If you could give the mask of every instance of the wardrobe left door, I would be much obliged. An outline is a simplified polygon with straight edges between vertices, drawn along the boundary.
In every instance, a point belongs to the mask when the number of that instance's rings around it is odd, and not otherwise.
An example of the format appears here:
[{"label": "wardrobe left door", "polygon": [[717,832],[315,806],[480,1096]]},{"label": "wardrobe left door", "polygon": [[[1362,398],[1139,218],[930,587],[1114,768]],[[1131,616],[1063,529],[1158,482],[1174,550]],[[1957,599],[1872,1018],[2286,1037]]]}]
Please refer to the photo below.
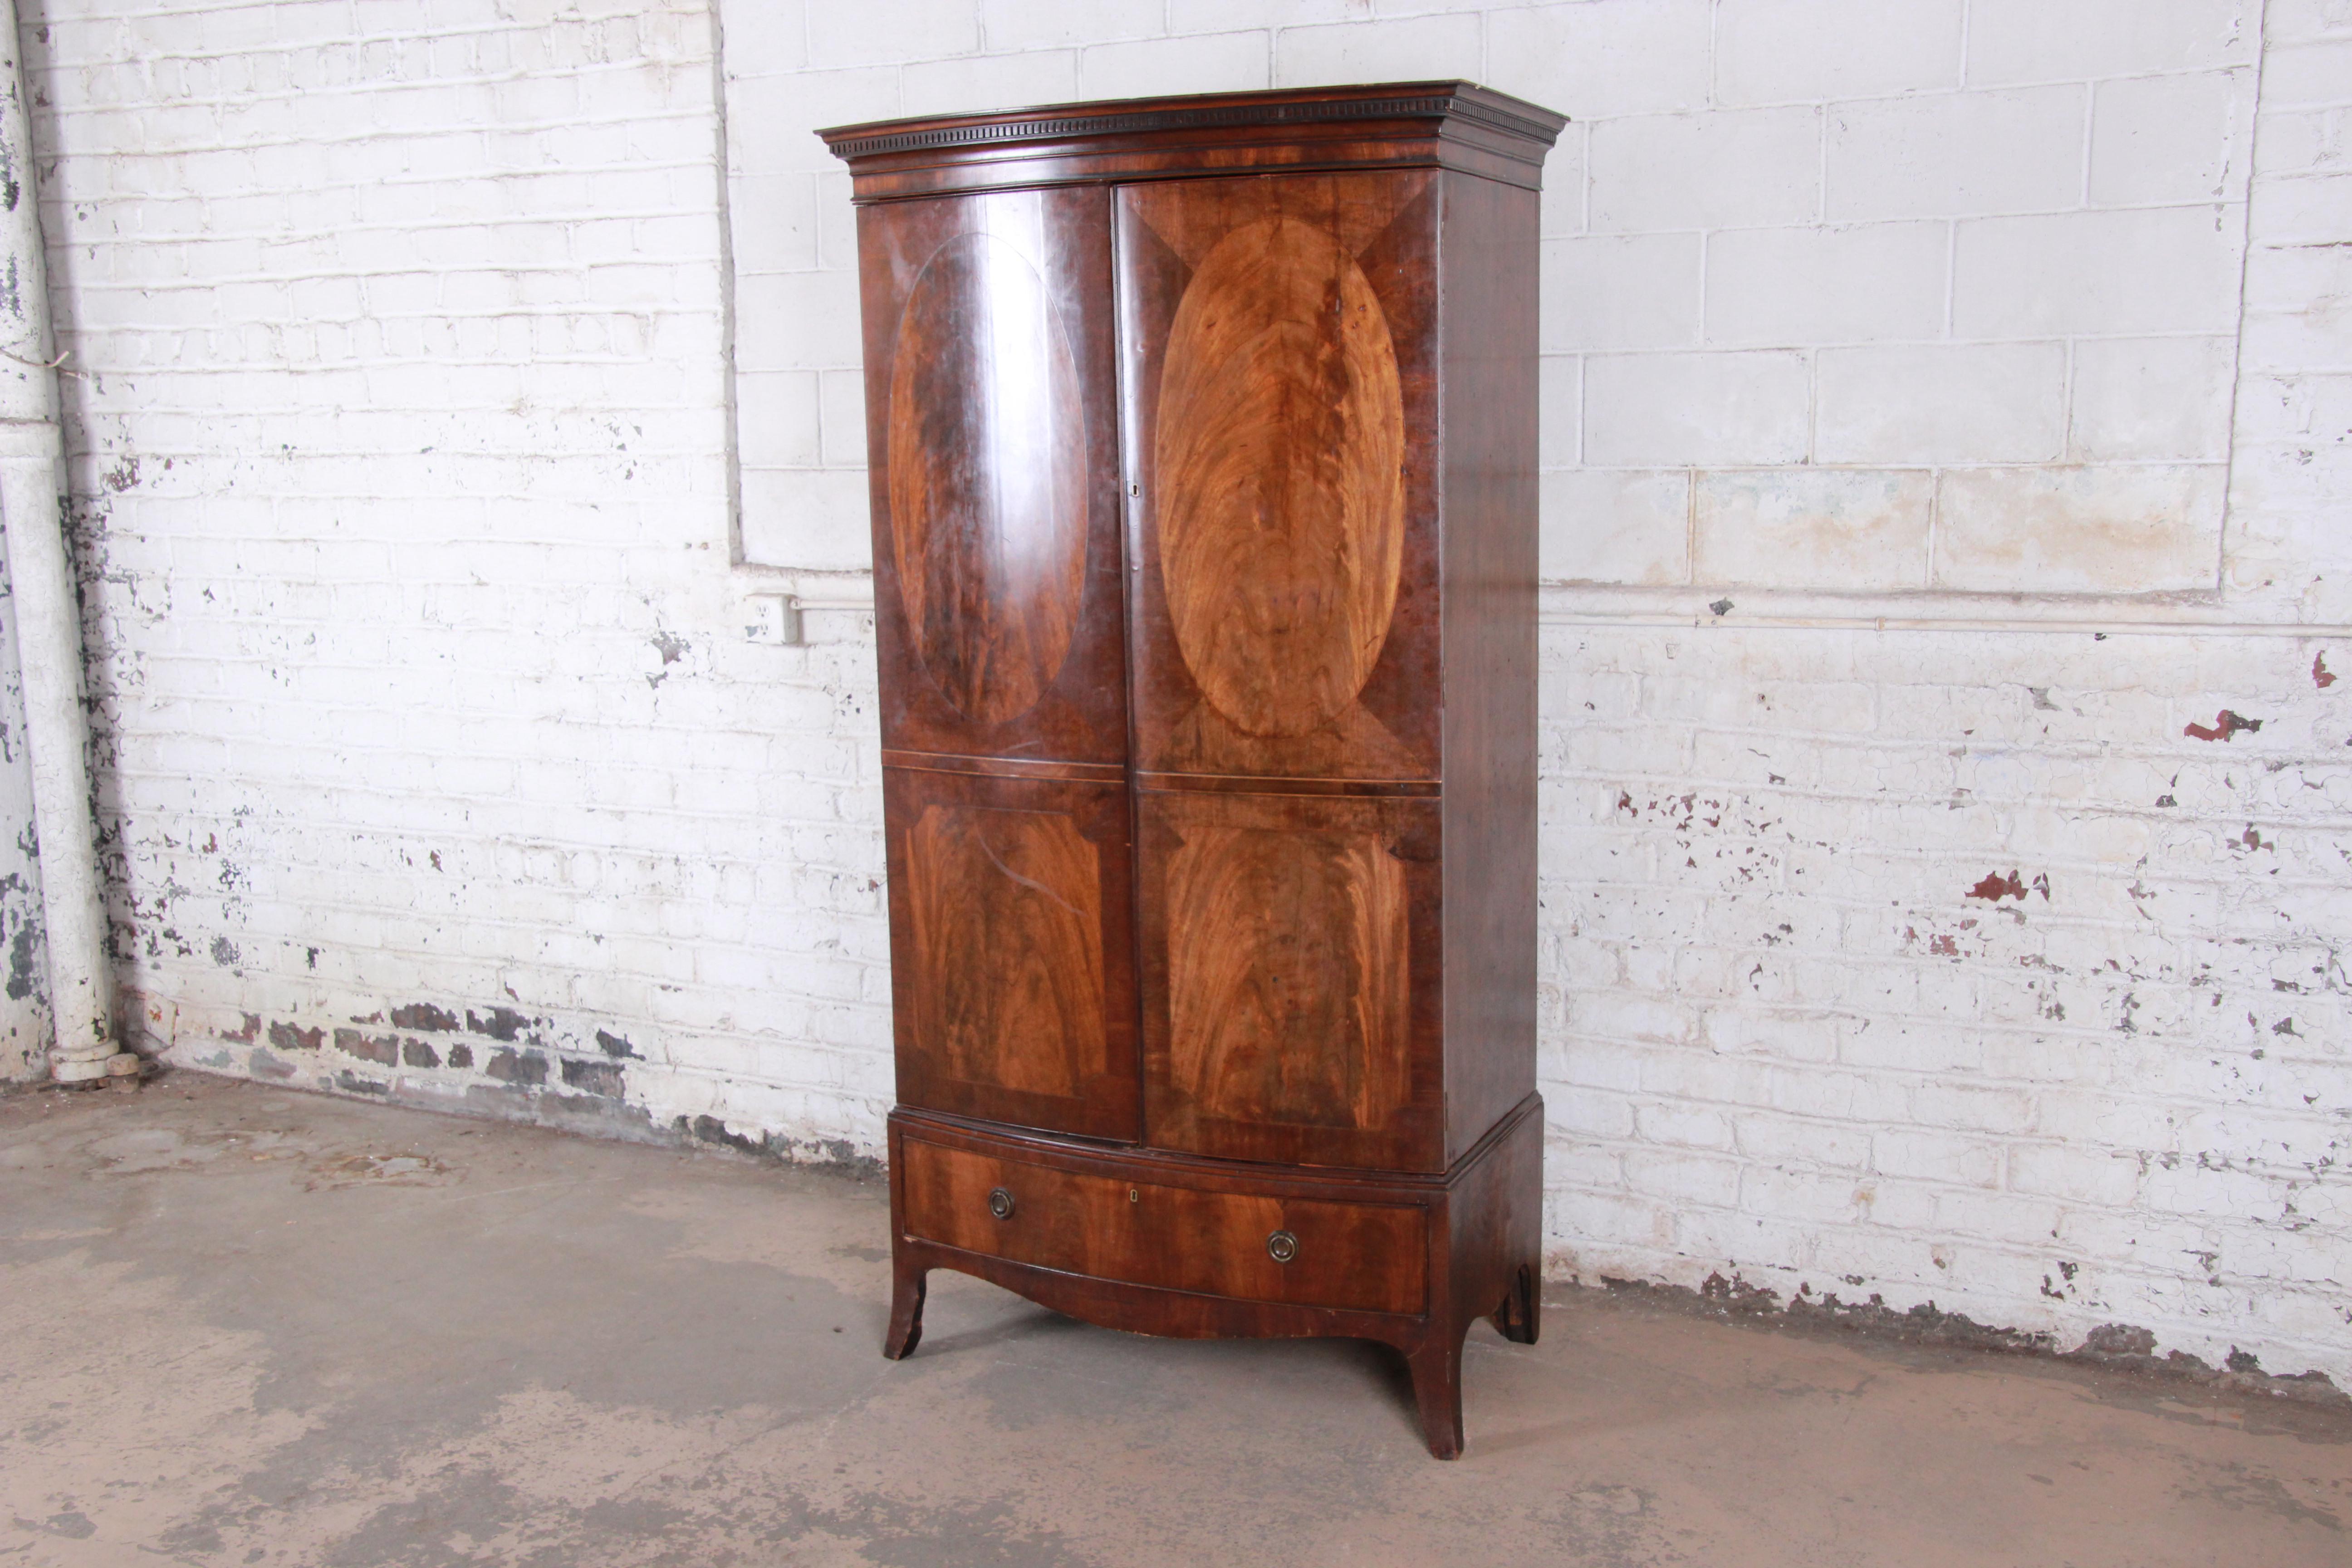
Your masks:
[{"label": "wardrobe left door", "polygon": [[885,748],[924,753],[1124,765],[1127,754],[1119,472],[1110,282],[1110,192],[1097,187],[1004,192],[866,205],[858,214],[875,583]]},{"label": "wardrobe left door", "polygon": [[1139,1135],[1118,451],[1110,300],[1110,193],[1075,187],[884,203],[859,209],[859,234],[898,1087],[902,1104],[1053,1131],[1130,1142]]}]

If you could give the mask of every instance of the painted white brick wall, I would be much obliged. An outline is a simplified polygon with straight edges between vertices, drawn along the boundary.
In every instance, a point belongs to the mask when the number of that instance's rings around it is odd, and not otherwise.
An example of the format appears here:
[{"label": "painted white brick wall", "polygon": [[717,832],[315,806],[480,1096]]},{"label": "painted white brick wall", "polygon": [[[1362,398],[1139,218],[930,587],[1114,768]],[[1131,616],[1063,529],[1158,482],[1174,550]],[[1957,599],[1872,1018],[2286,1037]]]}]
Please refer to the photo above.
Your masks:
[{"label": "painted white brick wall", "polygon": [[2293,619],[2352,620],[2352,531],[2343,526],[2352,498],[2352,9],[2342,0],[2270,0],[2257,199],[2252,203],[2244,289],[2225,584],[2232,596]]},{"label": "painted white brick wall", "polygon": [[[854,605],[867,538],[848,191],[809,128],[936,108],[1461,70],[1577,114],[1547,201],[1544,479],[1549,561],[1556,589],[1545,637],[1542,1083],[1552,1115],[1548,1233],[1563,1275],[1748,1284],[1955,1311],[2073,1344],[2111,1321],[2151,1328],[2161,1349],[2352,1378],[2352,1050],[2341,936],[2352,913],[2347,510],[2352,510],[2351,11],[2339,0],[2252,3],[1981,0],[1595,0],[1528,6],[1347,0],[891,0],[865,6],[391,0],[213,7],[42,0],[25,7],[72,430],[118,942],[148,1037],[187,1066],[594,1129],[876,1153],[890,1076],[870,628],[853,609],[810,610],[807,645],[780,644],[773,593]],[[2047,594],[2196,590],[2106,611]],[[740,533],[730,529],[730,438],[740,439]]]},{"label": "painted white brick wall", "polygon": [[66,381],[117,942],[140,1022],[181,1061],[270,1079],[651,1132],[686,1118],[868,1146],[890,1089],[870,653],[753,644],[729,561],[725,308],[713,16],[699,0],[655,5],[27,5],[25,20]]},{"label": "painted white brick wall", "polygon": [[[2131,1323],[2215,1363],[2242,1349],[2275,1372],[2345,1364],[2351,1257],[2352,976],[2344,970],[2352,838],[2352,708],[2323,679],[2352,653],[2297,637],[2017,632],[1555,627],[1545,647],[1542,1081],[1552,1122],[1548,1221],[1559,1266],[1581,1276],[1698,1281],[1717,1271],[1762,1288],[1940,1309],[2076,1342],[2101,1323]],[[2224,709],[2261,730],[2216,724]]]},{"label": "painted white brick wall", "polygon": [[[2210,593],[2219,585],[2227,454],[2219,437],[2231,396],[2257,58],[2258,0],[2068,1],[1575,0],[1556,4],[1136,4],[1087,7],[940,0],[908,10],[803,7],[741,1],[727,72],[760,106],[731,121],[730,168],[738,211],[790,207],[793,242],[771,247],[739,227],[740,363],[758,383],[742,427],[744,552],[785,568],[856,570],[866,563],[858,442],[831,434],[856,418],[854,267],[844,180],[825,170],[810,130],[842,120],[1124,94],[1461,75],[1559,109],[1575,121],[1548,167],[1544,266],[1547,461],[1546,505],[1546,574],[1559,582],[1864,591]],[[1768,538],[1720,536],[1744,520],[1720,512],[1610,504],[1676,470],[1694,497],[1718,473],[1778,494],[1779,525]],[[2034,527],[2072,538],[2030,552],[1952,501],[1980,494],[2034,497]],[[1822,496],[1868,493],[1875,510],[1822,512]],[[1825,487],[1803,469],[1851,470],[1852,483]]]}]

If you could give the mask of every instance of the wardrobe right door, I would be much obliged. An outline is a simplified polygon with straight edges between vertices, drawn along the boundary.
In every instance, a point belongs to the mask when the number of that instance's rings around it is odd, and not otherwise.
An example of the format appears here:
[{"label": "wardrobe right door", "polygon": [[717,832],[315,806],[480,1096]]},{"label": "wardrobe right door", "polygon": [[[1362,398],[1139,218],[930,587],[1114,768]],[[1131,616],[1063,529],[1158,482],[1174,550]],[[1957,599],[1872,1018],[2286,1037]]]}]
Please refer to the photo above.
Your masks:
[{"label": "wardrobe right door", "polygon": [[1146,1139],[1152,1146],[1232,1158],[1375,1169],[1444,1169],[1439,784],[1441,740],[1434,365],[1437,179],[1412,171],[1189,180],[1119,188],[1115,215],[1124,450]]},{"label": "wardrobe right door", "polygon": [[1434,782],[1440,755],[1434,305],[1437,187],[1433,172],[1416,171],[1178,181],[1118,189],[1116,216],[1135,763],[1139,773]]}]

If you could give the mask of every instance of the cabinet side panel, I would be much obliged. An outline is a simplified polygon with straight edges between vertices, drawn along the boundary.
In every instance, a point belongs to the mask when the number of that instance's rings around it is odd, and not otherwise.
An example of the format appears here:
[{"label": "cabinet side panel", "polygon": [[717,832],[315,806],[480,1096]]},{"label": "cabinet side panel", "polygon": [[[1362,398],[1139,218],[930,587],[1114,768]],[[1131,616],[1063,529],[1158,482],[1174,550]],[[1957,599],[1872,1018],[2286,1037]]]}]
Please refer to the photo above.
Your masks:
[{"label": "cabinet side panel", "polygon": [[1535,1088],[1537,986],[1538,459],[1538,196],[1533,191],[1452,172],[1445,174],[1440,245],[1444,704],[1444,972],[1448,1158],[1458,1157]]},{"label": "cabinet side panel", "polygon": [[959,755],[1118,763],[1125,760],[1124,638],[1115,379],[1112,359],[1108,192],[1078,189],[1005,192],[862,208],[858,219],[883,744],[898,750]]}]

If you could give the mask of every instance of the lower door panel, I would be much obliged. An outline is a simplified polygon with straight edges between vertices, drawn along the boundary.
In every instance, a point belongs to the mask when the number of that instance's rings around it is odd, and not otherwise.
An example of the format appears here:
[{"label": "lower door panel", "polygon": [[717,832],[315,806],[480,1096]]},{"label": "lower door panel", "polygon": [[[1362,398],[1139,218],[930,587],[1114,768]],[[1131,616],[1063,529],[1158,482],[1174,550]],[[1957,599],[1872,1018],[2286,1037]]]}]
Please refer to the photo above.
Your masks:
[{"label": "lower door panel", "polygon": [[1433,797],[1149,791],[1139,794],[1147,1137],[1151,1147],[1243,1160],[1409,1171],[1443,1170],[1439,801]]},{"label": "lower door panel", "polygon": [[903,1104],[1080,1136],[1131,1141],[1139,1136],[1128,794],[1122,782],[1024,777],[885,766],[885,794],[898,1093]]}]

